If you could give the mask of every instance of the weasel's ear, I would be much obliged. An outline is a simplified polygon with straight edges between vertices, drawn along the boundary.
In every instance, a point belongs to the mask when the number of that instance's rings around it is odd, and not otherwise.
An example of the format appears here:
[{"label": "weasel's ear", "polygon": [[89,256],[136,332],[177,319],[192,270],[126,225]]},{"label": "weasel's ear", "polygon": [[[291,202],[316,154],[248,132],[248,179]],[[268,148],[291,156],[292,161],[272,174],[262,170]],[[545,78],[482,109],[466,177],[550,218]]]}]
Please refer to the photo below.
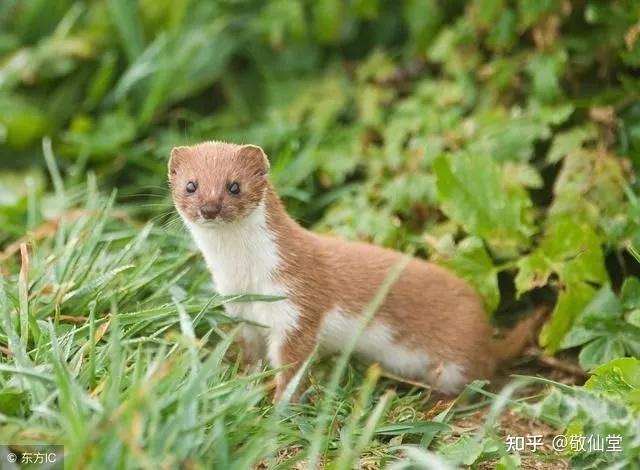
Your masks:
[{"label": "weasel's ear", "polygon": [[254,145],[249,144],[247,145],[243,145],[240,150],[240,154],[241,158],[246,159],[251,162],[252,165],[255,165],[257,174],[264,175],[268,173],[270,166],[269,161],[267,156],[261,147]]},{"label": "weasel's ear", "polygon": [[178,146],[180,147],[175,147],[171,150],[170,157],[168,163],[168,167],[169,175],[174,175],[177,169],[180,165],[182,161],[186,159],[190,151],[189,147],[185,146]]}]

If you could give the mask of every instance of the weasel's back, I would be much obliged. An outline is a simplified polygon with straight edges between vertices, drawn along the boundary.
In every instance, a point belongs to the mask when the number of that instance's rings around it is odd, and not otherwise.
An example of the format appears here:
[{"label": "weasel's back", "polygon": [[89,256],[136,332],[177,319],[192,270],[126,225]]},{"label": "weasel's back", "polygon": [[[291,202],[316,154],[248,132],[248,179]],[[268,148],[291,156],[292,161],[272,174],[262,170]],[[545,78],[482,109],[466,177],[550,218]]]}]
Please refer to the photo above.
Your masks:
[{"label": "weasel's back", "polygon": [[[453,357],[457,362],[464,363],[467,369],[480,369],[471,375],[481,376],[492,373],[493,361],[489,356],[492,333],[482,299],[470,285],[446,269],[432,263],[413,257],[391,288],[375,316],[375,320],[388,325],[407,347],[419,349],[427,348],[436,361],[451,361]],[[368,305],[402,256],[400,252],[359,242],[348,241],[322,236],[317,239],[326,258],[334,287],[332,295],[338,308],[350,315],[359,315]]]}]

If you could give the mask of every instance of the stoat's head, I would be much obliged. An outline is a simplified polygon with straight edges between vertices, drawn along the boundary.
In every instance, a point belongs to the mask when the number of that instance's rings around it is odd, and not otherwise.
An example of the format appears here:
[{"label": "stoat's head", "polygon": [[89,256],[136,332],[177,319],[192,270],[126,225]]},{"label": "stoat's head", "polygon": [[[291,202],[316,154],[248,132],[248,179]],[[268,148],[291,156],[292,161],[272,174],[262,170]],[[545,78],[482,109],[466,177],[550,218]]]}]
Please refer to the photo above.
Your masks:
[{"label": "stoat's head", "polygon": [[190,146],[177,147],[172,150],[168,166],[169,172],[169,181],[174,203],[181,216],[189,222],[205,226],[212,226],[237,221],[251,214],[262,201],[268,185],[268,173],[269,165],[266,155],[260,147],[252,145],[239,145],[212,141]]}]

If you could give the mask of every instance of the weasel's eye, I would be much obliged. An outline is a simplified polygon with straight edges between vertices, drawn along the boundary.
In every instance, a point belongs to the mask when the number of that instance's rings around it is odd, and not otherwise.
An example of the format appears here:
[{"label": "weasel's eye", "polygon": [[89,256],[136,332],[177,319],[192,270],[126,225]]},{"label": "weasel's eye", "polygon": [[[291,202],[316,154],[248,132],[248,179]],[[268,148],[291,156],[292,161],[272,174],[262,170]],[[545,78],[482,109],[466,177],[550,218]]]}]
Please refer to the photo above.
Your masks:
[{"label": "weasel's eye", "polygon": [[193,193],[196,191],[197,187],[197,183],[193,181],[189,181],[186,186],[186,191],[189,193]]},{"label": "weasel's eye", "polygon": [[229,193],[236,195],[240,193],[240,188],[238,183],[237,182],[233,182],[227,186],[227,191],[228,189]]}]

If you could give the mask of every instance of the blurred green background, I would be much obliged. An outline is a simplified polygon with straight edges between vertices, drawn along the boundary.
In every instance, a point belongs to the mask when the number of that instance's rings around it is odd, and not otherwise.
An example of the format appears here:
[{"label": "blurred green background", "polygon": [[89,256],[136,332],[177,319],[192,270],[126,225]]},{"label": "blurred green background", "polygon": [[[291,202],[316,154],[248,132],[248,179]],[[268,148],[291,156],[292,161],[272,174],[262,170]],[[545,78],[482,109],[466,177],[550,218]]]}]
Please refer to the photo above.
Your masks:
[{"label": "blurred green background", "polygon": [[[258,1],[120,0],[86,1],[4,0],[0,5],[0,243],[16,240],[62,209],[51,202],[52,186],[47,169],[61,168],[58,185],[80,185],[93,172],[102,191],[118,188],[118,206],[139,219],[150,219],[171,210],[165,183],[166,161],[171,146],[215,139],[262,145],[272,160],[274,181],[293,215],[304,224],[319,230],[417,252],[448,265],[471,281],[483,295],[490,310],[511,313],[545,301],[554,305],[554,317],[540,339],[551,353],[559,349],[575,318],[603,285],[617,289],[638,264],[626,251],[640,235],[640,212],[635,193],[636,170],[640,164],[640,22],[640,3],[632,0],[590,1],[477,0],[473,1],[291,0]],[[637,344],[599,352],[584,364],[589,367],[636,350]]]},{"label": "blurred green background", "polygon": [[[593,374],[584,387],[570,387],[539,377],[534,382],[555,388],[526,411],[567,435],[623,435],[624,453],[573,453],[574,468],[634,464],[640,457],[637,420],[640,403],[640,217],[637,176],[640,166],[640,0],[403,0],[217,0],[1,0],[0,5],[0,407],[0,443],[27,439],[65,443],[72,465],[166,467],[181,463],[191,468],[248,468],[282,452],[297,459],[337,459],[334,469],[371,461],[380,466],[398,457],[398,444],[421,443],[456,465],[499,461],[503,468],[516,468],[521,458],[508,452],[496,418],[507,401],[487,398],[480,405],[496,405],[479,433],[460,431],[456,419],[479,407],[457,405],[435,418],[422,387],[391,394],[383,391],[399,384],[350,370],[327,390],[321,368],[308,393],[309,402],[290,414],[273,407],[264,380],[272,371],[247,375],[224,357],[230,343],[220,298],[212,296],[210,277],[173,210],[166,185],[166,162],[171,147],[213,139],[261,145],[272,160],[272,178],[289,211],[306,227],[414,252],[451,268],[475,285],[496,320],[510,323],[533,308],[548,307],[553,311],[538,340],[548,361],[524,372],[557,379],[558,370],[570,371],[568,384],[585,380],[580,368]],[[407,459],[432,458],[414,448]],[[474,384],[462,396],[476,393],[483,384]]]}]

